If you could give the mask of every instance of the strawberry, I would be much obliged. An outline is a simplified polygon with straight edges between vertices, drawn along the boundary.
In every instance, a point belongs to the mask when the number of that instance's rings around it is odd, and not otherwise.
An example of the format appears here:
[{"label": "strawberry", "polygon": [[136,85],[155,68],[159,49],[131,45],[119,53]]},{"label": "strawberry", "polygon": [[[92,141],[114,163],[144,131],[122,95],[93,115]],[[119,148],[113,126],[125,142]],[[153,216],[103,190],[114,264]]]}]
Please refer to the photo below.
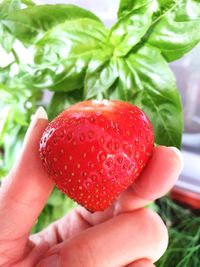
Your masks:
[{"label": "strawberry", "polygon": [[92,212],[106,210],[119,195],[123,191],[135,181],[148,161],[152,152],[154,139],[153,128],[146,115],[137,107],[125,102],[104,100],[100,101],[94,100],[77,103],[63,112],[48,125],[41,139],[40,146],[40,155],[46,169],[58,188],[74,200]]}]

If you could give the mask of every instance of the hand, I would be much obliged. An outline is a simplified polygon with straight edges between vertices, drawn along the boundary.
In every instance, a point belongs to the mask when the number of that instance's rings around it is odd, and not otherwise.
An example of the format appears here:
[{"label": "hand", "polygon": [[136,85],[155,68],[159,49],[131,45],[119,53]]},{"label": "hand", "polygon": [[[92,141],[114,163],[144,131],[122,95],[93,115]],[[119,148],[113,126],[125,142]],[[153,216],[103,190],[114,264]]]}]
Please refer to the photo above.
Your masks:
[{"label": "hand", "polygon": [[42,210],[54,186],[53,182],[49,179],[42,166],[38,153],[39,140],[48,122],[44,110],[40,108],[35,115],[26,135],[21,155],[14,168],[4,181],[0,190],[0,266],[5,267],[62,267],[66,266],[73,267],[118,267],[122,266],[137,267],[152,267],[154,262],[158,260],[167,248],[168,238],[166,227],[158,215],[154,212],[142,207],[150,202],[164,195],[174,184],[182,168],[182,161],[178,149],[161,146],[154,148],[152,157],[138,180],[122,194],[112,206],[104,212],[90,213],[83,208],[79,207],[73,210],[63,218],[52,224],[41,232],[29,237],[30,231]]}]

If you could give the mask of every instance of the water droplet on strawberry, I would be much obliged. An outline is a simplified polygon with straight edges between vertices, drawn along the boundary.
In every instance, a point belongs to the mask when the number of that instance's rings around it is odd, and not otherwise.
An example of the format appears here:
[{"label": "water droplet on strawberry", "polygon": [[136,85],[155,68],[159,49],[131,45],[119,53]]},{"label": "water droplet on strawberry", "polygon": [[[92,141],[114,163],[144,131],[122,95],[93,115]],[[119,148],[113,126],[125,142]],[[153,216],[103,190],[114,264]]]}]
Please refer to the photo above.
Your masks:
[{"label": "water droplet on strawberry", "polygon": [[129,171],[133,171],[134,170],[134,166],[135,165],[131,164],[129,166]]}]

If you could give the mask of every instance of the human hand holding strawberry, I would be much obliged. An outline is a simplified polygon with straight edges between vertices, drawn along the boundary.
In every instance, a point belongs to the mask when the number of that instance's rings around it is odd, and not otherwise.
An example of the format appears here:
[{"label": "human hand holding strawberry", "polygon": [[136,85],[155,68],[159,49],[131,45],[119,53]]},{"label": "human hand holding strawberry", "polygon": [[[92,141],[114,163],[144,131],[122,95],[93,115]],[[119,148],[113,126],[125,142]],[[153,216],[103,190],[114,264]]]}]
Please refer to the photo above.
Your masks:
[{"label": "human hand holding strawberry", "polygon": [[174,183],[181,170],[182,163],[177,150],[165,147],[158,147],[154,148],[150,161],[136,182],[120,195],[119,199],[108,209],[104,212],[99,212],[92,214],[82,208],[78,208],[70,212],[67,216],[56,222],[40,233],[29,238],[29,233],[53,188],[53,184],[48,178],[38,157],[38,143],[47,124],[44,114],[40,109],[33,120],[26,137],[21,157],[15,167],[4,182],[0,190],[0,265],[7,266],[29,267],[34,266],[65,266],[75,267],[84,266],[101,266],[108,267],[125,266],[144,267],[153,266],[152,262],[156,261],[165,251],[167,244],[167,234],[166,229],[159,217],[153,212],[142,208],[148,203],[166,193]]}]

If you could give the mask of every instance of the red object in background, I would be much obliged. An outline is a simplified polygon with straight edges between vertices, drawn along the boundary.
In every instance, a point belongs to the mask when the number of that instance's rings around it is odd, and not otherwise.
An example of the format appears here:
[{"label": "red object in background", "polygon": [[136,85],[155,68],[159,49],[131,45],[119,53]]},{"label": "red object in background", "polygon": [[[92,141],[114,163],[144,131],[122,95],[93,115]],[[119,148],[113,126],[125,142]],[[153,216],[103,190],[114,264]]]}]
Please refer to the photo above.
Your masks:
[{"label": "red object in background", "polygon": [[188,191],[185,190],[180,188],[174,187],[171,192],[170,195],[171,198],[194,209],[200,209],[200,196],[199,194],[194,192]]}]

